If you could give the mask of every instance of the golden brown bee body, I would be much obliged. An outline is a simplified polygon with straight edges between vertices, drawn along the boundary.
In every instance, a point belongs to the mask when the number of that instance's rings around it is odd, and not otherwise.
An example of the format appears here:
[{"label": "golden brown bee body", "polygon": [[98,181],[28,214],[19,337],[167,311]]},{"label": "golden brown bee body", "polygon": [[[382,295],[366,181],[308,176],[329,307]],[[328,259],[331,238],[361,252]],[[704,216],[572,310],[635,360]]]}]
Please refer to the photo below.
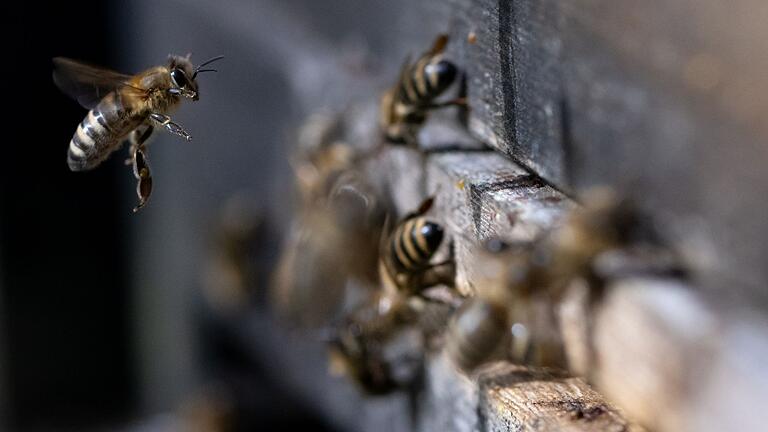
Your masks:
[{"label": "golden brown bee body", "polygon": [[452,261],[431,265],[430,260],[441,245],[444,233],[441,225],[428,220],[423,216],[432,205],[433,199],[429,198],[423,202],[418,210],[406,216],[384,240],[380,250],[379,271],[383,286],[385,291],[402,293],[406,296],[418,294],[425,288],[442,283],[453,286],[454,266]]},{"label": "golden brown bee body", "polygon": [[67,162],[71,171],[83,171],[95,168],[122,146],[124,140],[129,140],[131,145],[129,162],[133,164],[134,174],[138,181],[137,190],[139,203],[134,212],[145,205],[151,192],[151,176],[146,156],[145,144],[156,125],[187,140],[191,139],[190,135],[167,115],[185,98],[198,100],[199,92],[196,75],[213,69],[200,69],[205,65],[222,57],[216,57],[194,68],[188,57],[171,56],[167,65],[152,67],[136,75],[132,76],[90,66],[60,57],[54,58],[54,81],[60,89],[90,111],[78,126],[69,144]]},{"label": "golden brown bee body", "polygon": [[380,103],[380,124],[386,138],[391,142],[416,146],[418,130],[427,118],[429,110],[452,105],[462,105],[464,100],[458,99],[436,104],[435,99],[441,95],[455,80],[457,73],[457,67],[452,63],[443,59],[443,52],[448,41],[447,35],[440,35],[435,41],[432,48],[421,56],[414,62],[406,61],[401,70],[397,83],[383,94]]}]

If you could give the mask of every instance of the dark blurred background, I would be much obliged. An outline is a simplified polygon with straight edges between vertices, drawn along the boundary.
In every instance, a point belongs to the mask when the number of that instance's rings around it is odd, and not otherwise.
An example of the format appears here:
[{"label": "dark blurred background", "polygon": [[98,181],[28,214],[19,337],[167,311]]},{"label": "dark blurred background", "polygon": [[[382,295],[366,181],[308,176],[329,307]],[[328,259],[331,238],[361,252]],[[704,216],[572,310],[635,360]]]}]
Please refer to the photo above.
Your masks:
[{"label": "dark blurred background", "polygon": [[2,313],[0,317],[2,332],[2,384],[0,391],[4,430],[39,430],[114,421],[135,412],[139,400],[138,369],[131,358],[136,353],[132,340],[136,333],[132,326],[132,226],[124,207],[127,198],[121,177],[126,173],[116,158],[106,163],[104,168],[82,175],[72,175],[66,164],[66,144],[85,111],[58,91],[51,81],[51,57],[58,55],[87,59],[99,64],[113,64],[119,53],[117,34],[128,26],[118,26],[109,1],[78,5],[53,1],[38,3],[14,3],[10,20],[16,31],[12,40],[15,84],[5,87],[17,107],[6,151],[7,168],[2,170],[2,208],[0,230]]},{"label": "dark blurred background", "polygon": [[[12,137],[4,146],[0,230],[0,430],[165,430],[171,420],[166,416],[212,386],[250,404],[248,422],[265,426],[301,425],[324,429],[313,412],[276,385],[274,366],[243,350],[228,332],[228,320],[217,315],[201,293],[209,248],[215,239],[223,207],[237,195],[258,221],[257,286],[265,285],[291,202],[291,183],[286,156],[293,128],[306,113],[331,104],[342,105],[359,93],[370,93],[371,78],[398,67],[377,65],[372,52],[398,52],[403,47],[387,45],[387,33],[398,28],[413,28],[427,36],[432,30],[397,16],[394,2],[234,1],[223,4],[205,0],[156,2],[141,0],[126,2],[12,2],[9,21],[16,30],[10,41],[13,84],[7,85]],[[168,53],[187,54],[197,63],[219,54],[227,56],[217,67],[221,73],[200,76],[201,101],[186,104],[172,117],[194,135],[191,144],[157,132],[149,149],[155,185],[149,206],[137,215],[132,214],[135,184],[129,167],[123,166],[124,150],[96,169],[85,173],[70,173],[66,163],[66,145],[87,111],[61,93],[51,81],[52,56],[65,56],[129,73],[165,62]],[[263,293],[251,293],[248,307],[258,309]],[[336,88],[322,84],[337,78]]]}]

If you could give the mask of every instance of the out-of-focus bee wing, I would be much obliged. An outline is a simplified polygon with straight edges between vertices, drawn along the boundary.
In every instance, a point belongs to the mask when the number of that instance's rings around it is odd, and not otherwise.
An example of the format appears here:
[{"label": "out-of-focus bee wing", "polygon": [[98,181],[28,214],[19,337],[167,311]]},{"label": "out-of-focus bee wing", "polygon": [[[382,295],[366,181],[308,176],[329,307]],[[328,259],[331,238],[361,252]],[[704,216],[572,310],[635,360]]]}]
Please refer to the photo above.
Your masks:
[{"label": "out-of-focus bee wing", "polygon": [[435,40],[432,47],[428,52],[429,55],[435,55],[439,54],[443,52],[448,42],[448,36],[445,34],[439,34]]},{"label": "out-of-focus bee wing", "polygon": [[141,93],[146,91],[130,85],[131,76],[78,62],[67,58],[57,57],[53,59],[54,66],[53,79],[56,85],[66,94],[77,101],[86,109],[92,108],[105,96],[110,92],[121,87],[128,87],[132,92]]}]

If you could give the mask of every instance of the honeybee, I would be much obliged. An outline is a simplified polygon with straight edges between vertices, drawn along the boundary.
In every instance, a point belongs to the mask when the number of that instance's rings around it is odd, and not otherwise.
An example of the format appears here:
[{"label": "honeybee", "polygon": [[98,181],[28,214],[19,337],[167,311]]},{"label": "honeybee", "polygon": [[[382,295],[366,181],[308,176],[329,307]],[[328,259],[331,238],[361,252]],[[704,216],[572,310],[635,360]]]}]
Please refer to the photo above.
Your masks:
[{"label": "honeybee", "polygon": [[[503,268],[493,274],[500,286],[474,298],[458,312],[450,327],[446,349],[456,364],[467,372],[486,362],[503,342],[511,339],[512,360],[529,364],[571,368],[561,332],[556,307],[563,299],[567,289],[576,279],[587,283],[589,290],[587,305],[591,305],[600,299],[607,281],[628,275],[647,274],[684,275],[676,259],[661,243],[651,228],[641,216],[624,201],[619,200],[611,190],[599,188],[585,194],[584,207],[573,211],[562,225],[527,247],[499,253],[487,260]],[[590,352],[590,347],[577,347],[579,352]],[[493,284],[490,279],[480,283]],[[578,363],[585,364],[591,360],[587,359]],[[580,366],[579,374],[586,372]],[[580,339],[588,340],[588,335]]]},{"label": "honeybee", "polygon": [[428,198],[413,212],[405,216],[392,231],[383,233],[379,250],[379,274],[382,287],[370,295],[367,301],[349,314],[339,327],[330,348],[332,362],[368,393],[381,394],[403,387],[412,381],[423,360],[423,355],[430,339],[442,332],[453,309],[451,302],[438,302],[422,297],[423,290],[438,284],[453,286],[455,273],[454,262],[450,260],[437,264],[431,264],[430,260],[441,245],[444,235],[442,227],[422,216],[433,206],[434,198]]},{"label": "honeybee", "polygon": [[171,55],[166,65],[156,66],[132,76],[80,63],[70,59],[59,57],[53,59],[54,67],[53,79],[57,86],[66,94],[78,101],[85,108],[90,110],[78,127],[69,144],[67,163],[71,171],[83,171],[95,168],[121,146],[126,138],[130,143],[130,157],[126,164],[132,164],[137,183],[138,204],[134,209],[134,213],[146,205],[152,190],[152,180],[145,143],[156,127],[163,127],[169,132],[188,141],[192,138],[180,125],[172,121],[168,114],[184,99],[199,100],[199,90],[196,78],[199,73],[216,71],[203,67],[224,57],[220,56],[212,58],[196,67],[192,66],[189,56],[184,57]]},{"label": "honeybee", "polygon": [[447,35],[441,35],[436,38],[431,49],[419,57],[413,64],[407,58],[401,69],[397,83],[383,94],[380,101],[380,125],[387,140],[394,143],[416,146],[419,128],[426,121],[429,110],[455,105],[465,105],[465,100],[461,98],[440,102],[434,102],[454,81],[458,72],[456,66],[452,63],[443,59],[443,53],[448,40]]},{"label": "honeybee", "polygon": [[406,387],[416,380],[423,364],[425,352],[431,349],[431,343],[441,336],[454,310],[453,305],[442,302],[427,301],[417,296],[405,297],[397,293],[391,293],[380,290],[373,293],[360,305],[349,313],[336,329],[329,346],[329,357],[332,371],[352,379],[361,389],[370,394],[383,394]]},{"label": "honeybee", "polygon": [[418,332],[412,325],[416,322],[417,315],[405,298],[379,291],[372,294],[360,305],[349,313],[335,329],[333,336],[329,342],[329,356],[332,372],[349,377],[366,393],[376,395],[385,394],[407,385],[413,378],[422,360],[423,343]]},{"label": "honeybee", "polygon": [[443,227],[439,224],[428,220],[422,215],[427,213],[434,203],[434,196],[423,201],[416,211],[408,214],[400,221],[392,232],[382,238],[379,255],[379,273],[383,288],[387,292],[397,292],[407,297],[413,295],[421,294],[422,290],[435,285],[442,284],[452,287],[454,283],[455,269],[454,261],[450,259],[437,264],[431,264],[430,260],[441,245],[444,235]]},{"label": "honeybee", "polygon": [[529,297],[521,295],[514,296],[510,289],[510,283],[524,274],[527,262],[526,257],[530,248],[526,245],[510,245],[496,239],[492,239],[485,243],[478,254],[476,265],[480,276],[476,282],[477,292],[475,296],[466,300],[451,321],[448,327],[445,349],[456,366],[469,373],[490,360],[510,357],[513,361],[524,362],[528,360],[531,346],[527,337],[519,332],[514,338],[511,331],[514,326],[523,331],[520,322],[531,302]]},{"label": "honeybee", "polygon": [[342,139],[344,134],[339,117],[317,114],[310,117],[300,130],[297,150],[292,162],[300,198],[298,211],[286,238],[272,284],[271,299],[277,313],[290,324],[306,327],[326,326],[343,303],[348,286],[355,285],[366,291],[377,284],[378,243],[384,220],[384,212],[379,193],[361,173],[356,164],[358,152]]}]

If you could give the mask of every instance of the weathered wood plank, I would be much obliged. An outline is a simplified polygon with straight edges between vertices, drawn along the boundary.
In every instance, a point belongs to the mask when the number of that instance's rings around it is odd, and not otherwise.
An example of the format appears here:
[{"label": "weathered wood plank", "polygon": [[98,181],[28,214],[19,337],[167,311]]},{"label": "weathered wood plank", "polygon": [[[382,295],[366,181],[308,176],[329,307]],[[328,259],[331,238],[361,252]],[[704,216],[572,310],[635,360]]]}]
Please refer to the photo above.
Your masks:
[{"label": "weathered wood plank", "polygon": [[492,431],[625,431],[642,429],[624,419],[616,409],[606,404],[604,398],[579,378],[568,377],[561,372],[532,369],[502,363],[492,366],[483,373],[480,382],[482,399],[481,404],[485,430]]},{"label": "weathered wood plank", "polygon": [[427,170],[427,190],[437,191],[436,209],[453,235],[457,264],[457,288],[464,294],[474,293],[473,281],[476,276],[475,250],[483,241],[494,237],[508,241],[531,241],[549,227],[553,226],[571,204],[563,194],[544,184],[523,169],[494,152],[469,153],[464,152],[430,155]]}]

